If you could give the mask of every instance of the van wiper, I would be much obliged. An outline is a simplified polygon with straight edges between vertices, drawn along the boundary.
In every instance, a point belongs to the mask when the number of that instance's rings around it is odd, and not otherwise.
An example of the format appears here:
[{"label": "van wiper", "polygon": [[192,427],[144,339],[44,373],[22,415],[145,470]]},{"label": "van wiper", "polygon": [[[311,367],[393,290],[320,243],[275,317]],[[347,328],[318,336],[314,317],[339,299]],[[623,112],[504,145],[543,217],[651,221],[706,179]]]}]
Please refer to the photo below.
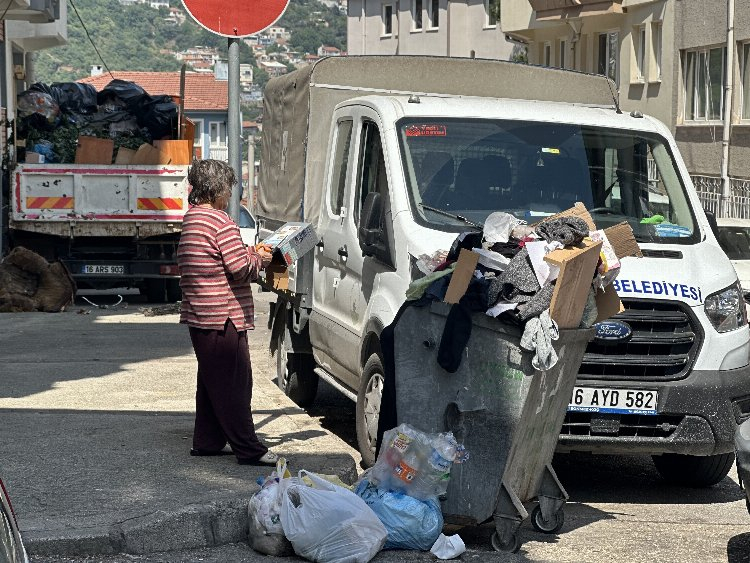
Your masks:
[{"label": "van wiper", "polygon": [[448,212],[441,209],[426,205],[423,203],[419,203],[419,206],[425,209],[436,213],[444,216],[452,218],[467,224],[476,228],[483,231],[484,225],[481,223],[475,223],[460,215]]}]

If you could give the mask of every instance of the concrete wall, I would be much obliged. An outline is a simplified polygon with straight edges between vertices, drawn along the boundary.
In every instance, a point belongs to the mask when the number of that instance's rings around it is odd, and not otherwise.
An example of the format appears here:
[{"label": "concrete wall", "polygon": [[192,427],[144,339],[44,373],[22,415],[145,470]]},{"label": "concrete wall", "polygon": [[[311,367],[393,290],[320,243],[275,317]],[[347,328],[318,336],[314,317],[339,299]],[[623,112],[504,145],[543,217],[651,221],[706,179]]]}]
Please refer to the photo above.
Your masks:
[{"label": "concrete wall", "polygon": [[[499,26],[491,27],[486,26],[486,12],[483,0],[466,0],[462,2],[451,2],[439,0],[439,20],[437,29],[431,29],[427,9],[428,0],[423,0],[422,30],[413,30],[412,0],[351,0],[348,4],[348,53],[354,55],[372,54],[395,55],[427,55],[465,57],[474,56],[478,58],[509,59],[513,46],[506,41]],[[382,7],[385,3],[393,6],[393,34],[383,35]]]}]

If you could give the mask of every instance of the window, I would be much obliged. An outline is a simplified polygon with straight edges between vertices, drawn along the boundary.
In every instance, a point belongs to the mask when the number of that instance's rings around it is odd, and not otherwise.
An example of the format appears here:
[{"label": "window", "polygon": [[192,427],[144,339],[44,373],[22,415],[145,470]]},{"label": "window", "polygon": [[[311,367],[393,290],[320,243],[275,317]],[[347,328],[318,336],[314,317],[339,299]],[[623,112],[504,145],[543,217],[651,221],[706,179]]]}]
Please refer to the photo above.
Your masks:
[{"label": "window", "polygon": [[225,122],[212,122],[210,125],[210,144],[212,147],[223,146],[227,146],[227,131]]},{"label": "window", "polygon": [[362,141],[359,158],[358,173],[358,200],[356,208],[355,219],[359,222],[359,213],[369,193],[376,192],[381,193],[384,210],[387,206],[388,196],[388,186],[384,155],[378,127],[372,121],[364,121],[361,136]]},{"label": "window", "polygon": [[439,29],[439,0],[428,0],[428,15],[429,25],[430,29]]},{"label": "window", "polygon": [[725,70],[725,48],[719,47],[715,48],[707,48],[685,52],[683,69],[685,98],[684,119],[690,121],[720,120],[723,116],[723,89]]},{"label": "window", "polygon": [[567,63],[566,59],[567,51],[567,40],[560,40],[559,45],[559,67],[565,69],[563,68],[567,68]]},{"label": "window", "polygon": [[393,25],[393,6],[390,4],[384,4],[382,7],[382,20],[383,26],[382,35],[392,35]]},{"label": "window", "polygon": [[606,76],[613,80],[616,84],[619,84],[619,32],[608,32],[599,35],[598,46],[598,73]]},{"label": "window", "polygon": [[746,43],[741,46],[742,50],[741,70],[742,76],[742,119],[750,119],[750,43]]},{"label": "window", "polygon": [[500,0],[485,0],[485,8],[486,16],[485,27],[496,27],[498,22],[500,10]]},{"label": "window", "polygon": [[193,119],[194,125],[194,135],[193,144],[194,156],[199,159],[203,158],[203,119]]},{"label": "window", "polygon": [[646,50],[646,26],[639,26],[634,29],[633,38],[635,51],[636,73],[635,78],[639,81],[643,81],[645,76]]},{"label": "window", "polygon": [[423,0],[412,0],[412,5],[413,13],[412,11],[413,24],[412,31],[421,31],[423,28],[423,13]]},{"label": "window", "polygon": [[652,22],[652,51],[653,55],[654,69],[652,81],[657,81],[661,80],[662,68],[662,26],[661,22]]},{"label": "window", "polygon": [[332,171],[330,197],[330,208],[334,215],[340,215],[342,206],[343,207],[350,148],[353,125],[353,120],[344,120],[339,123],[336,138],[336,151]]},{"label": "window", "polygon": [[543,47],[543,65],[548,67],[551,66],[551,44],[549,43],[545,43]]}]

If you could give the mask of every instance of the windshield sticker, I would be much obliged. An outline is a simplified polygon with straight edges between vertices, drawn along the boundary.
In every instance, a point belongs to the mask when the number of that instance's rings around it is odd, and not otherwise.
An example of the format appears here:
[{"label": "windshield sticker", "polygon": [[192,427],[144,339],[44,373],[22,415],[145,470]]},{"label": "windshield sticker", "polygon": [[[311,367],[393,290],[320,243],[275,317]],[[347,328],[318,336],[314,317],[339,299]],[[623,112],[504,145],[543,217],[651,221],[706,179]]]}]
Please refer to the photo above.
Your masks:
[{"label": "windshield sticker", "polygon": [[550,148],[544,147],[540,150],[544,153],[546,153],[558,155],[560,154],[560,149],[558,148]]},{"label": "windshield sticker", "polygon": [[702,290],[698,287],[663,281],[656,281],[617,279],[613,283],[615,289],[618,294],[633,294],[672,297],[694,301],[699,304],[703,304]]},{"label": "windshield sticker", "polygon": [[683,226],[669,223],[662,223],[655,226],[656,235],[659,237],[690,237],[692,233],[691,229]]},{"label": "windshield sticker", "polygon": [[434,137],[447,136],[447,128],[445,125],[425,124],[414,124],[406,127],[405,131],[406,137]]}]

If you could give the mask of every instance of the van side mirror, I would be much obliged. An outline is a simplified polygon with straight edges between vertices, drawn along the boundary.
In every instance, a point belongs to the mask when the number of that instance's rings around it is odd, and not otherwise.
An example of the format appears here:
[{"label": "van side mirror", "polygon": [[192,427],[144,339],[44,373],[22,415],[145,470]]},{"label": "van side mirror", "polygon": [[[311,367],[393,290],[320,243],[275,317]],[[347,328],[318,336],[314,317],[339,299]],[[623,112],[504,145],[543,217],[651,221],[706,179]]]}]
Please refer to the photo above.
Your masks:
[{"label": "van side mirror", "polygon": [[370,256],[374,255],[381,237],[382,198],[380,193],[374,192],[370,192],[367,196],[364,202],[360,218],[359,231],[358,231],[361,249],[366,256]]},{"label": "van side mirror", "polygon": [[709,211],[705,211],[705,214],[715,237],[718,239],[719,233],[717,221],[714,212]]}]

